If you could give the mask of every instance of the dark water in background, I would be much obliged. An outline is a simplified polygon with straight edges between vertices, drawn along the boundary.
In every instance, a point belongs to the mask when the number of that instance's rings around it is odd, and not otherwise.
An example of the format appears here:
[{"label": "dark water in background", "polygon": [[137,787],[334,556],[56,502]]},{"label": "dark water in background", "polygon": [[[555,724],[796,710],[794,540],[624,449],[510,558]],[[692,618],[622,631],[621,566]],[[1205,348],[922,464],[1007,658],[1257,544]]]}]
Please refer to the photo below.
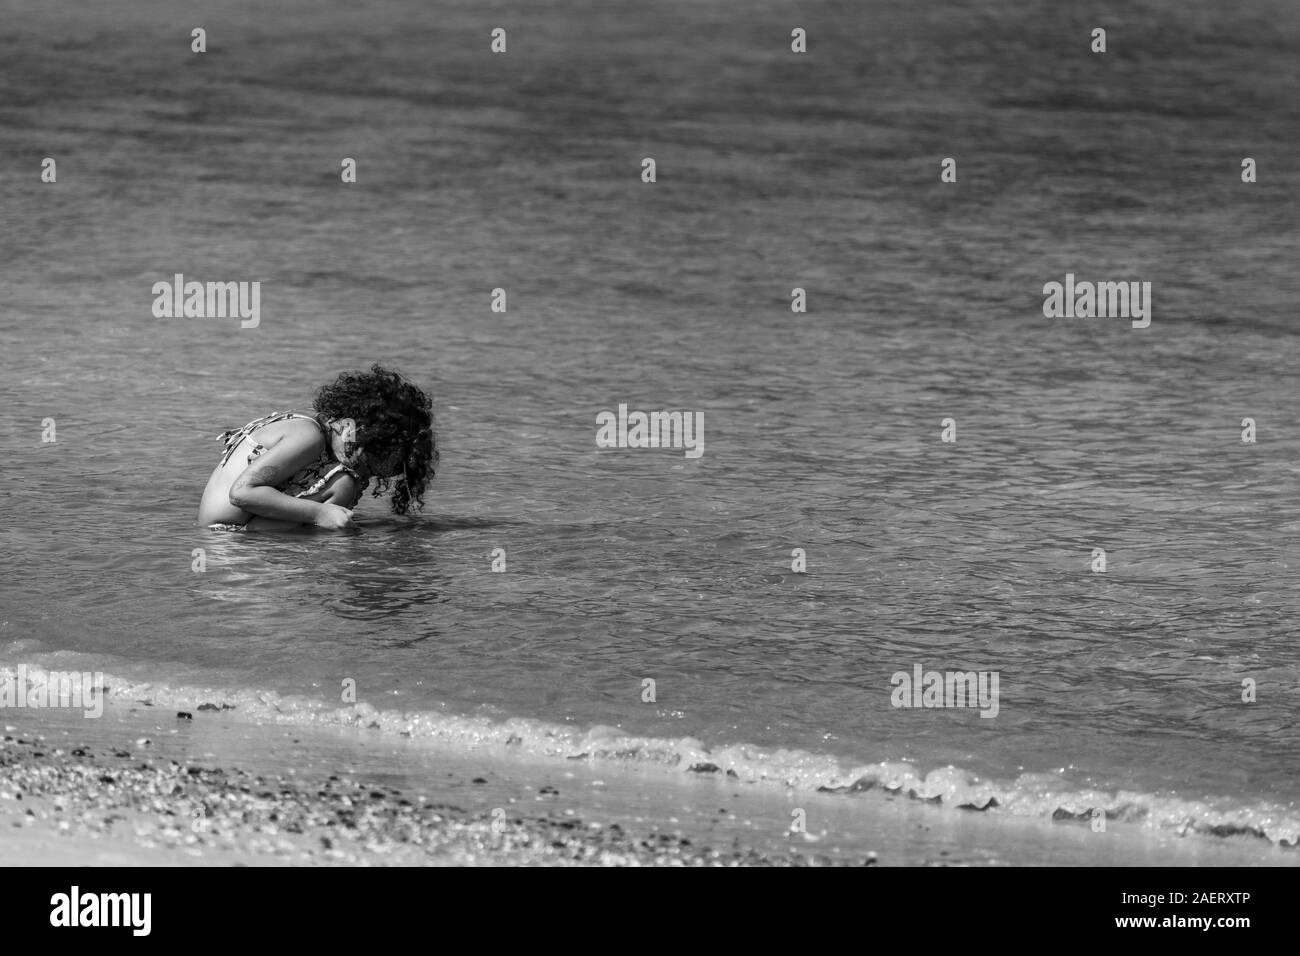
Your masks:
[{"label": "dark water in background", "polygon": [[[129,4],[103,8],[0,2],[0,443],[0,664],[61,660],[163,687],[217,687],[290,710],[335,706],[345,676],[388,726],[474,739],[496,732],[454,717],[522,718],[543,750],[572,727],[571,751],[589,749],[592,725],[621,726],[642,754],[687,735],[761,773],[809,785],[847,783],[882,761],[896,779],[951,764],[994,781],[1000,802],[1029,813],[1100,805],[1163,825],[1240,827],[1295,841],[1300,655],[1295,638],[1300,484],[1297,378],[1300,7],[1279,2],[1005,3],[564,3],[404,3]],[[196,530],[192,517],[224,429],[283,407],[305,408],[316,385],[372,359],[394,364],[434,391],[445,459],[424,517],[397,521],[367,498],[356,535],[271,538]],[[706,453],[596,450],[594,415],[618,406],[704,411]],[[914,666],[1000,671],[1000,715],[891,708],[889,675]],[[1065,276],[1153,282],[1153,323],[1044,319],[1040,288]],[[153,319],[151,286],[179,271],[196,280],[262,281],[261,327],[226,319]],[[507,56],[486,53],[492,27],[510,30]],[[793,25],[810,31],[806,58],[787,52]],[[1087,52],[1092,26],[1109,28],[1109,54]],[[358,158],[359,184],[339,184],[340,157]],[[958,158],[959,184],[937,181],[943,156]],[[208,29],[209,54],[188,52],[194,25]],[[793,286],[809,290],[809,314],[789,312]],[[641,157],[657,158],[659,183],[639,182]],[[45,155],[58,159],[58,185],[38,182]],[[1257,159],[1260,182],[1240,183],[1241,157]],[[940,419],[958,420],[958,443],[939,442]],[[509,291],[506,315],[487,308],[495,286]],[[1259,443],[1240,442],[1242,417],[1258,421]],[[807,549],[808,574],[790,573],[793,547]],[[1259,702],[1240,703],[1242,679],[1259,681]],[[1107,573],[1089,572],[1092,548],[1107,549]],[[57,419],[57,444],[40,444],[43,418]],[[488,571],[496,547],[507,549],[508,573]],[[657,680],[658,702],[641,703],[644,677]],[[191,571],[191,549],[206,549],[207,572]]]}]

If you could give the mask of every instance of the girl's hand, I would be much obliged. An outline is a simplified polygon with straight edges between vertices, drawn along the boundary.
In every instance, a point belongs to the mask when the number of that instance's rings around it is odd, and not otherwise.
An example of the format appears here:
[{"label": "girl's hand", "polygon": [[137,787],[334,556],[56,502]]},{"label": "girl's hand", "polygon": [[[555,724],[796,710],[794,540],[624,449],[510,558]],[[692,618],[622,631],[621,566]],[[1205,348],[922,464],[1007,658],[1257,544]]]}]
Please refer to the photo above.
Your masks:
[{"label": "girl's hand", "polygon": [[340,506],[328,503],[322,503],[313,522],[318,527],[330,529],[340,529],[351,526],[353,523],[351,510]]}]

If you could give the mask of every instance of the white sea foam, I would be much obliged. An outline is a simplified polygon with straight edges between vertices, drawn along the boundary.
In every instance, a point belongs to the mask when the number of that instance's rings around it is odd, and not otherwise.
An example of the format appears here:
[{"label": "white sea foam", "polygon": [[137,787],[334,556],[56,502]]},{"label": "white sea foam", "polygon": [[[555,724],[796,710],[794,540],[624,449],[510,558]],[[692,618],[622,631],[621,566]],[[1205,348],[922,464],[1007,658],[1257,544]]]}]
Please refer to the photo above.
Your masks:
[{"label": "white sea foam", "polygon": [[[1079,786],[1057,773],[1023,773],[1012,779],[989,779],[952,765],[928,770],[900,760],[849,766],[834,755],[797,749],[765,748],[739,742],[709,745],[698,739],[639,736],[608,725],[570,726],[520,717],[501,720],[426,711],[381,710],[363,702],[339,708],[310,698],[247,689],[235,690],[132,681],[109,674],[104,677],[110,707],[145,700],[160,708],[196,711],[207,703],[238,719],[286,725],[352,727],[431,741],[469,751],[511,751],[543,760],[628,761],[660,767],[664,773],[724,774],[746,784],[855,795],[874,791],[910,797],[953,809],[1086,822],[1103,813],[1106,819],[1159,830],[1212,836],[1255,835],[1282,846],[1300,846],[1300,819],[1293,809],[1276,803],[1209,796],[1195,798],[1122,789],[1100,790]],[[0,681],[11,675],[15,668],[0,666]]]}]

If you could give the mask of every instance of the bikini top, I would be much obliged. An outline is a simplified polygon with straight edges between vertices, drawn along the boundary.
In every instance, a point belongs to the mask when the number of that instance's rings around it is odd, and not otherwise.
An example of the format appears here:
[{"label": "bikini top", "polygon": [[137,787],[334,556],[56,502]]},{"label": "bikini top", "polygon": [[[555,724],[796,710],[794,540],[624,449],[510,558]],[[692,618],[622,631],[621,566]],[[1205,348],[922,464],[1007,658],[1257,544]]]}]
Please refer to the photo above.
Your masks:
[{"label": "bikini top", "polygon": [[247,460],[250,464],[268,449],[251,438],[253,433],[266,425],[293,418],[302,418],[313,422],[320,429],[325,440],[324,448],[318,458],[276,487],[277,491],[299,498],[311,497],[326,486],[333,477],[341,472],[352,475],[363,487],[369,482],[363,482],[357,472],[336,460],[333,455],[328,431],[316,417],[290,412],[281,412],[258,419],[240,428],[227,431],[216,437],[225,442],[225,450],[220,465],[224,466],[234,452],[246,438],[253,446]]}]

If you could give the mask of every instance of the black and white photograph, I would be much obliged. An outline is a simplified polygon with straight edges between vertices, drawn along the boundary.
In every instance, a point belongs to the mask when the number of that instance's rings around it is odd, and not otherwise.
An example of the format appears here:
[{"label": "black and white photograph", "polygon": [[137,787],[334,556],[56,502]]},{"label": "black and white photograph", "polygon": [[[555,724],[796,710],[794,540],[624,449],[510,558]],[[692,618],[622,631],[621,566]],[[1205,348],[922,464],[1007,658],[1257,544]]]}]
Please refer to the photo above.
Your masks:
[{"label": "black and white photograph", "polygon": [[1300,864],[1300,313],[1300,5],[1291,0],[835,0],[0,0],[0,867],[86,868],[32,918],[55,927],[148,927],[140,899],[118,907],[93,875],[150,869],[449,867],[806,867],[1159,870],[1088,903],[1113,938],[1161,924],[1241,943],[1250,898],[1231,873]]}]

